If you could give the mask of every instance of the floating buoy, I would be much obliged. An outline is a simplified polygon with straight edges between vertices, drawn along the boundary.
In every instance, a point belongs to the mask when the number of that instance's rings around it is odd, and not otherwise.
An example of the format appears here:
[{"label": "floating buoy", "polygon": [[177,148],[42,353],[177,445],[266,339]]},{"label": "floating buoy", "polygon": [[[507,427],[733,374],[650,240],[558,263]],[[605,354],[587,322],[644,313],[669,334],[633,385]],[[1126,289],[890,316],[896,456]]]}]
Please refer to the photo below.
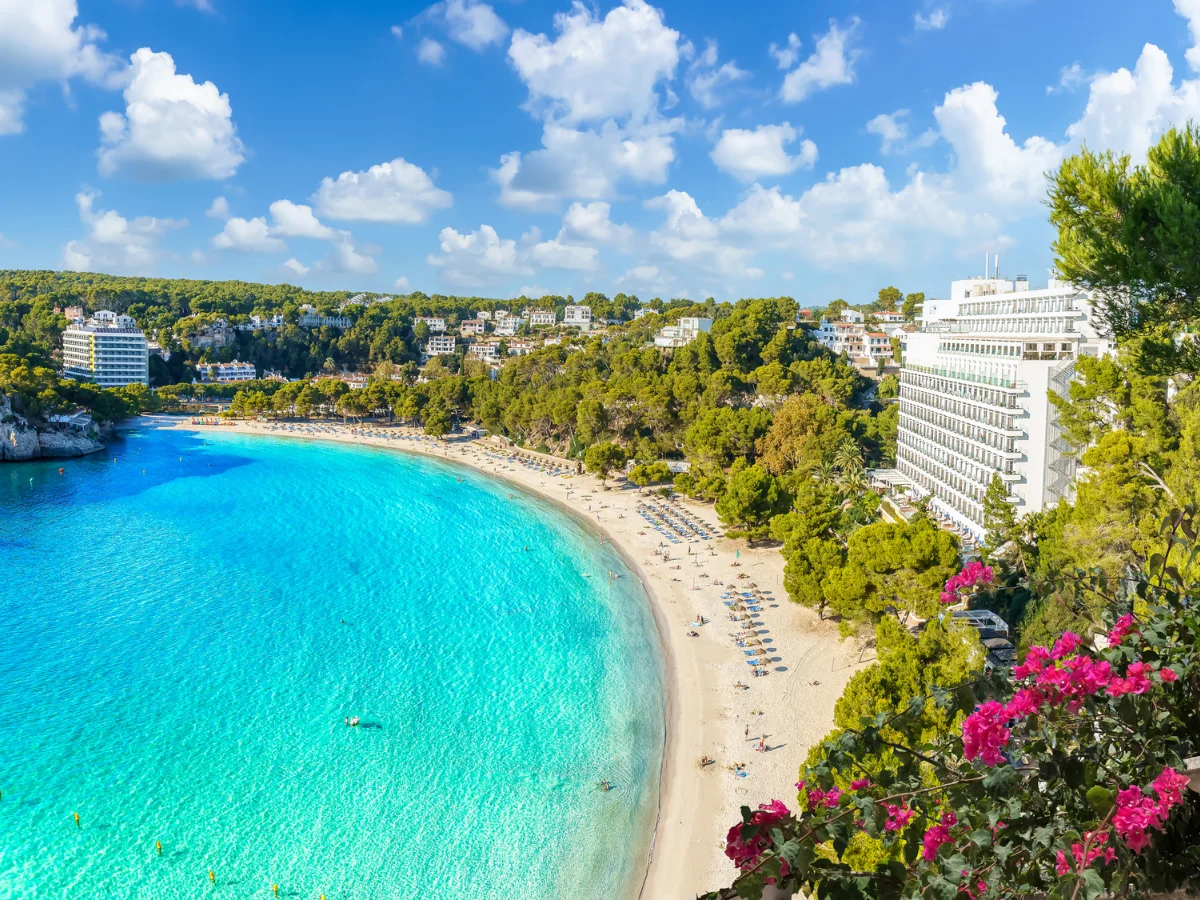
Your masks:
[{"label": "floating buoy", "polygon": [[211,869],[208,874],[211,883],[215,884],[215,875],[214,873]]},{"label": "floating buoy", "polygon": [[65,467],[60,467],[58,471],[58,475],[63,475],[65,471]]},{"label": "floating buoy", "polygon": [[80,815],[75,811],[74,816],[75,823],[80,829],[81,827]]},{"label": "floating buoy", "polygon": [[162,846],[161,841],[156,841],[156,850],[158,855],[162,856]]}]

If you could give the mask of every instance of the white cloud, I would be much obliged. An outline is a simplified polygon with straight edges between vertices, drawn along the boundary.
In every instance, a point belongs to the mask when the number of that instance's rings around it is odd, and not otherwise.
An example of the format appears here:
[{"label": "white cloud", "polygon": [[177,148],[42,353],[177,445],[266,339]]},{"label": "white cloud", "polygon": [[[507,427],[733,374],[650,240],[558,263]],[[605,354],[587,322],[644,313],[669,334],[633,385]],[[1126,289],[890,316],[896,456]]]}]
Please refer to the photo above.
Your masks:
[{"label": "white cloud", "polygon": [[526,299],[535,300],[548,295],[550,292],[543,287],[536,285],[529,285],[521,287],[518,292],[510,295],[509,299],[516,299],[520,297],[525,297]]},{"label": "white cloud", "polygon": [[795,156],[789,154],[786,147],[799,139],[799,130],[785,122],[780,125],[763,125],[753,130],[729,129],[724,131],[710,155],[717,167],[735,177],[748,182],[764,176],[783,176],[801,168],[810,168],[815,164],[818,153],[816,145],[810,140],[802,141]]},{"label": "white cloud", "polygon": [[331,253],[316,263],[315,268],[323,272],[338,274],[372,275],[378,273],[379,267],[372,255],[379,248],[355,247],[348,233],[342,232],[339,240],[334,243]]},{"label": "white cloud", "polygon": [[439,269],[443,278],[450,284],[466,287],[478,287],[490,285],[505,277],[534,274],[533,269],[522,260],[516,242],[510,239],[501,239],[491,226],[484,224],[477,231],[462,234],[447,226],[439,234],[441,255],[430,254],[427,258],[428,264]]},{"label": "white cloud", "polygon": [[672,132],[683,126],[679,120],[660,120],[632,131],[623,129],[610,120],[598,129],[579,130],[548,122],[543,129],[543,148],[523,155],[516,152],[502,156],[499,167],[491,171],[492,178],[501,187],[500,202],[507,207],[542,211],[557,208],[564,197],[592,200],[614,197],[619,180],[627,178],[640,183],[663,183],[675,154]]},{"label": "white cloud", "polygon": [[611,209],[608,203],[598,201],[584,204],[579,202],[571,204],[563,219],[559,239],[582,243],[592,243],[609,244],[619,248],[628,249],[634,237],[634,231],[630,226],[614,224],[611,220]]},{"label": "white cloud", "polygon": [[291,201],[284,199],[272,203],[269,207],[273,222],[272,233],[285,237],[304,237],[325,240],[331,240],[338,237],[338,232],[331,228],[320,223],[309,206],[292,203]]},{"label": "white cloud", "polygon": [[168,231],[186,226],[186,220],[162,219],[150,217],[140,217],[130,220],[123,217],[113,210],[99,210],[95,208],[95,200],[99,195],[94,192],[81,192],[75,196],[80,217],[87,230],[83,238],[68,242],[63,253],[63,268],[78,271],[102,271],[110,273],[143,275],[152,273],[161,256],[158,246],[159,239]]},{"label": "white cloud", "polygon": [[227,220],[230,216],[230,207],[227,199],[223,196],[218,196],[214,200],[204,215],[209,217],[221,220]]},{"label": "white cloud", "polygon": [[390,29],[391,34],[397,39],[402,39],[404,32],[402,26],[398,25],[392,25]]},{"label": "white cloud", "polygon": [[689,67],[687,85],[692,96],[704,109],[713,109],[722,102],[721,93],[723,89],[750,78],[750,73],[738,67],[734,61],[728,61],[718,67],[718,50],[716,41],[709,40],[703,53],[698,56]]},{"label": "white cloud", "polygon": [[171,55],[141,48],[131,58],[130,80],[124,92],[126,113],[106,112],[100,118],[102,147],[99,153],[99,170],[104,175],[123,173],[140,180],[197,179],[224,179],[232,176],[245,158],[243,144],[237,136],[228,95],[220,93],[212,81],[197,85],[191,75],[178,75]]},{"label": "white cloud", "polygon": [[513,36],[508,58],[529,90],[529,108],[545,117],[553,117],[570,124],[614,118],[644,121],[654,117],[659,106],[658,82],[672,79],[680,57],[679,33],[665,26],[660,12],[642,0],[625,0],[624,4],[611,10],[602,20],[581,3],[555,16],[556,39],[518,29]]},{"label": "white cloud", "polygon": [[1050,95],[1065,92],[1073,92],[1088,80],[1088,76],[1084,73],[1080,64],[1076,62],[1071,65],[1062,67],[1060,71],[1059,81],[1057,85],[1046,86],[1046,94]]},{"label": "white cloud", "polygon": [[932,129],[927,130],[913,140],[909,141],[909,109],[900,109],[891,114],[880,114],[869,121],[866,126],[867,132],[881,137],[881,153],[887,155],[893,152],[907,152],[913,149],[931,146],[939,137],[938,132]]},{"label": "white cloud", "polygon": [[0,249],[10,249],[18,247],[18,243],[5,237],[1,232],[0,235]]},{"label": "white cloud", "polygon": [[438,67],[444,63],[446,52],[444,46],[439,42],[431,38],[425,37],[420,42],[417,49],[417,58],[420,63],[431,66]]},{"label": "white cloud", "polygon": [[107,38],[103,31],[92,25],[74,26],[78,11],[76,0],[0,0],[0,136],[24,132],[23,117],[28,90],[41,82],[61,82],[65,87],[71,78],[81,77],[93,83],[113,87],[118,61],[97,46]]},{"label": "white cloud", "polygon": [[447,0],[434,8],[440,8],[450,39],[479,52],[492,44],[500,44],[508,34],[509,28],[489,4],[473,0]]},{"label": "white cloud", "polygon": [[799,52],[801,45],[801,39],[794,33],[790,33],[787,40],[786,46],[781,47],[772,42],[769,46],[768,53],[775,61],[780,70],[790,70],[799,58]]},{"label": "white cloud", "polygon": [[646,208],[664,211],[664,223],[648,235],[652,250],[676,263],[685,264],[689,270],[727,277],[754,278],[762,276],[762,270],[749,265],[754,251],[723,242],[718,224],[705,216],[693,198],[685,192],[673,190],[662,196],[646,201]]},{"label": "white cloud", "polygon": [[1186,59],[1191,68],[1195,71],[1200,71],[1200,0],[1174,0],[1174,7],[1177,13],[1187,20],[1193,46],[1186,51]]},{"label": "white cloud", "polygon": [[231,250],[240,252],[273,254],[285,252],[287,247],[286,243],[274,235],[265,217],[256,217],[248,220],[240,217],[232,217],[226,221],[224,229],[212,239],[212,246],[219,250]]},{"label": "white cloud", "polygon": [[216,10],[211,1],[212,0],[176,0],[176,5],[182,7],[190,7],[202,12],[210,14],[215,14]]},{"label": "white cloud", "polygon": [[853,83],[855,78],[854,63],[859,54],[851,45],[857,36],[859,22],[858,18],[851,18],[847,26],[841,29],[836,21],[831,21],[829,31],[817,39],[814,52],[803,62],[785,76],[779,95],[786,102],[801,102],[814,92],[835,86]]},{"label": "white cloud", "polygon": [[1006,119],[999,113],[996,103],[998,95],[994,88],[982,81],[950,91],[934,113],[942,134],[953,146],[956,156],[956,175],[961,181],[980,189],[996,203],[1023,204],[1040,200],[1046,192],[1046,173],[1061,162],[1065,148],[1038,136],[1032,136],[1019,146],[1006,130]]},{"label": "white cloud", "polygon": [[781,278],[786,281],[790,281],[794,279],[794,274],[790,271],[785,271],[781,273]]},{"label": "white cloud", "polygon": [[436,187],[429,175],[421,168],[398,157],[392,161],[373,166],[365,172],[343,171],[336,180],[326,177],[312,199],[322,215],[337,220],[404,223],[422,223],[436,210],[449,207],[452,202],[451,194]]},{"label": "white cloud", "polygon": [[304,265],[294,258],[290,258],[282,264],[282,268],[291,272],[300,277],[304,277],[311,271],[310,267]]},{"label": "white cloud", "polygon": [[568,244],[557,238],[535,244],[530,250],[529,259],[541,267],[579,271],[595,271],[598,267],[598,250],[593,247]]},{"label": "white cloud", "polygon": [[1145,44],[1133,72],[1125,68],[1095,77],[1091,82],[1087,106],[1081,118],[1068,129],[1068,136],[1095,149],[1111,149],[1118,153],[1130,153],[1137,162],[1143,160],[1149,148],[1161,133],[1173,125],[1181,126],[1190,120],[1200,119],[1200,80],[1183,80],[1177,89],[1173,82],[1173,69],[1165,53],[1154,44]]},{"label": "white cloud", "polygon": [[394,281],[393,288],[398,291],[411,292],[411,285],[407,277],[401,276]]},{"label": "white cloud", "polygon": [[919,31],[928,30],[939,30],[945,27],[949,19],[949,14],[947,10],[943,8],[936,8],[927,15],[924,15],[919,11],[914,14],[914,23],[915,29]]}]

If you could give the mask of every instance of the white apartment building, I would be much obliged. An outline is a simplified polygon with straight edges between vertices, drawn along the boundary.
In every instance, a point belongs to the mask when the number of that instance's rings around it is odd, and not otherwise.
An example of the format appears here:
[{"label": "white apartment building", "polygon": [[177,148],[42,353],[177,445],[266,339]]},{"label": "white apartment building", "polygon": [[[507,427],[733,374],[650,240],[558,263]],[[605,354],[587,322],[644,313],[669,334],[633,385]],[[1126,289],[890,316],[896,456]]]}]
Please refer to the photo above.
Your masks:
[{"label": "white apartment building", "polygon": [[143,332],[139,330],[131,317],[101,310],[86,322],[71,324],[63,333],[64,376],[75,380],[92,381],[105,388],[121,387],[133,383],[138,383],[148,386],[148,344]]},{"label": "white apartment building", "polygon": [[250,315],[250,322],[234,326],[238,330],[254,332],[264,330],[275,330],[285,327],[284,317],[280,314],[269,316]]},{"label": "white apartment building", "polygon": [[480,335],[485,334],[486,330],[486,325],[485,320],[478,318],[476,319],[462,320],[460,327],[460,332],[463,336]]},{"label": "white apartment building", "polygon": [[583,305],[569,305],[565,307],[563,325],[567,327],[575,327],[585,331],[591,329],[592,319],[592,313],[591,308]]},{"label": "white apartment building", "polygon": [[517,316],[508,315],[503,318],[498,318],[495,324],[494,333],[499,336],[514,336],[519,328],[526,320]]},{"label": "white apartment building", "polygon": [[901,336],[905,344],[901,374],[897,471],[941,512],[978,539],[984,539],[983,498],[995,472],[1001,475],[1018,516],[1039,511],[1072,494],[1077,461],[1063,438],[1047,395],[1049,389],[1066,397],[1077,357],[1107,354],[1112,347],[1094,316],[1087,293],[1053,278],[1046,289],[1030,291],[1025,277],[1012,281],[983,277],[953,282],[949,300],[926,302],[919,331]]},{"label": "white apartment building", "polygon": [[507,342],[507,352],[509,356],[523,356],[532,353],[535,348],[531,342],[526,340],[513,340]]},{"label": "white apartment building", "polygon": [[474,343],[468,349],[468,355],[477,358],[487,361],[493,362],[499,359],[498,345],[495,343]]},{"label": "white apartment building", "polygon": [[425,354],[430,357],[454,354],[456,347],[456,338],[452,335],[431,335],[428,340],[425,350]]},{"label": "white apartment building", "polygon": [[823,318],[816,334],[817,340],[835,354],[846,354],[850,359],[874,364],[880,359],[889,360],[893,359],[893,349],[887,333],[870,329],[860,322],[831,322]]},{"label": "white apartment building", "polygon": [[656,347],[672,348],[685,346],[695,339],[700,333],[709,333],[713,323],[713,319],[696,317],[682,317],[676,325],[664,326],[655,337],[654,343]]},{"label": "white apartment building", "polygon": [[553,326],[557,324],[556,312],[552,310],[526,309],[521,313],[529,322],[531,327],[538,327]]},{"label": "white apartment building", "polygon": [[653,309],[647,307],[643,307],[636,310],[633,315],[633,320],[639,320],[645,316],[654,313]]},{"label": "white apartment building", "polygon": [[417,322],[424,322],[432,333],[444,333],[446,330],[446,320],[442,317],[419,316],[415,318]]},{"label": "white apartment building", "polygon": [[200,382],[210,382],[225,383],[251,381],[257,378],[255,366],[250,363],[234,361],[226,363],[201,363],[197,367]]},{"label": "white apartment building", "polygon": [[343,330],[352,326],[349,317],[335,315],[329,316],[320,314],[313,305],[305,304],[300,307],[301,315],[298,322],[299,326],[305,328],[330,327]]}]

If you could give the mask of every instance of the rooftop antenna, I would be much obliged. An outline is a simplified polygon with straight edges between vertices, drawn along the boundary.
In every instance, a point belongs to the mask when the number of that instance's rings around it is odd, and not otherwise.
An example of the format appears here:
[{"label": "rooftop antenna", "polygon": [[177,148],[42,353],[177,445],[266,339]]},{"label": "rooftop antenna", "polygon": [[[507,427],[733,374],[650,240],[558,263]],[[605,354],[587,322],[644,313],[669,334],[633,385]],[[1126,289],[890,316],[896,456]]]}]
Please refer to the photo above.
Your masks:
[{"label": "rooftop antenna", "polygon": [[985,260],[984,279],[987,280],[990,270],[990,252],[985,252]]},{"label": "rooftop antenna", "polygon": [[995,278],[999,280],[999,255],[997,254],[994,261],[995,273]]}]

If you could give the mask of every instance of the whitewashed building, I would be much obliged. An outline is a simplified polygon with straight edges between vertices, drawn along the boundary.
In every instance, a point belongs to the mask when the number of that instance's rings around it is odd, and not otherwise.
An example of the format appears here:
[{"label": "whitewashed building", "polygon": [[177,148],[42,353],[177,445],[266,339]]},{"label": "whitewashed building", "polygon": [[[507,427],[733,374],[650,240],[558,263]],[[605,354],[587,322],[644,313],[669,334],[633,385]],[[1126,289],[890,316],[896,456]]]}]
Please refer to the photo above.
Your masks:
[{"label": "whitewashed building", "polygon": [[531,341],[525,340],[512,340],[507,342],[507,354],[510,356],[523,356],[532,353],[535,348]]},{"label": "whitewashed building", "polygon": [[574,327],[584,331],[590,330],[592,323],[592,312],[590,307],[582,305],[569,305],[565,307],[563,325],[567,327]]},{"label": "whitewashed building", "polygon": [[888,333],[868,327],[860,322],[832,322],[823,318],[816,334],[817,340],[834,354],[845,354],[854,361],[874,364],[880,359],[887,361],[893,359],[893,350]]},{"label": "whitewashed building", "polygon": [[422,316],[418,316],[415,321],[425,323],[431,332],[436,333],[444,333],[447,329],[446,322],[443,317]]},{"label": "whitewashed building", "polygon": [[456,346],[456,338],[452,335],[431,335],[426,343],[425,354],[430,357],[455,354]]},{"label": "whitewashed building", "polygon": [[525,321],[526,320],[518,316],[509,315],[501,319],[498,319],[495,324],[494,333],[498,336],[514,336]]},{"label": "whitewashed building", "polygon": [[207,382],[226,383],[250,381],[256,378],[256,369],[253,364],[237,361],[232,361],[227,363],[203,363],[196,365],[200,382]]},{"label": "whitewashed building", "polygon": [[701,333],[709,333],[713,323],[713,319],[697,317],[682,317],[676,325],[664,326],[657,334],[654,341],[656,347],[673,348],[685,346],[696,338]]},{"label": "whitewashed building", "polygon": [[463,320],[460,325],[460,332],[463,336],[480,335],[486,333],[486,324],[484,319],[473,319]]},{"label": "whitewashed building", "polygon": [[72,323],[63,333],[63,373],[66,378],[94,382],[103,388],[113,388],[138,383],[148,386],[148,342],[131,317],[103,310],[97,312],[89,321]]},{"label": "whitewashed building", "polygon": [[472,344],[468,349],[468,355],[480,359],[491,362],[499,359],[499,353],[498,344],[490,342],[485,343],[481,342]]},{"label": "whitewashed building", "polygon": [[315,307],[309,304],[305,304],[300,307],[301,315],[298,322],[299,326],[305,328],[330,327],[342,330],[350,327],[352,323],[348,317],[335,315],[323,315],[318,312]]},{"label": "whitewashed building", "polygon": [[541,327],[553,326],[557,324],[557,319],[556,312],[552,309],[548,310],[538,309],[525,309],[522,314],[529,322],[530,326],[534,328]]},{"label": "whitewashed building", "polygon": [[904,349],[901,375],[897,470],[921,495],[932,497],[932,506],[978,539],[984,539],[983,499],[994,474],[999,472],[1018,515],[1039,511],[1072,494],[1077,460],[1062,436],[1046,393],[1051,390],[1066,397],[1077,357],[1104,355],[1112,348],[1095,317],[1086,292],[1052,279],[1046,289],[1030,291],[1027,278],[1018,277],[1015,282],[996,278],[977,278],[953,282],[949,300],[926,302],[918,332],[903,334]]},{"label": "whitewashed building", "polygon": [[285,323],[284,317],[280,314],[269,316],[251,315],[248,322],[234,326],[237,330],[248,331],[275,330],[284,327]]}]

